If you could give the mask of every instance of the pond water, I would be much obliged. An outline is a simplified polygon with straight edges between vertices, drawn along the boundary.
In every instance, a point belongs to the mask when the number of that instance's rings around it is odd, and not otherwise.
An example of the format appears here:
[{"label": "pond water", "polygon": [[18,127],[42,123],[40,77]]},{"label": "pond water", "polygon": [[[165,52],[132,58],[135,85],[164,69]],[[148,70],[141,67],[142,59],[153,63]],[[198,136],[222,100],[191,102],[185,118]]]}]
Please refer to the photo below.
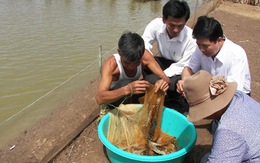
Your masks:
[{"label": "pond water", "polygon": [[[122,33],[127,30],[141,34],[148,22],[156,17],[160,17],[162,8],[167,1],[165,0],[146,2],[135,0],[28,0],[0,0],[0,76],[0,141],[9,134],[16,133],[18,129],[38,119],[42,116],[48,113],[63,99],[69,97],[70,93],[82,86],[84,86],[99,75],[99,66],[98,57],[100,44],[102,46],[102,53],[105,57],[113,53],[117,46],[117,42]],[[193,13],[198,3],[196,0],[188,1],[188,2]]]}]

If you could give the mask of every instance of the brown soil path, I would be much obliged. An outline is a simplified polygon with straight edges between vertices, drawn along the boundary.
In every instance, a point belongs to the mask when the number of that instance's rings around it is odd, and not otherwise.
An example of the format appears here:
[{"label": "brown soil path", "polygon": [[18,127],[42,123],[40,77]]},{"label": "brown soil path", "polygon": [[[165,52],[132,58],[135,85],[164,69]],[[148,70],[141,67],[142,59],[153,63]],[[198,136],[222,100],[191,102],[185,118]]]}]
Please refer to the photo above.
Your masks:
[{"label": "brown soil path", "polygon": [[[94,81],[87,87],[80,90],[72,98],[67,100],[62,104],[60,105],[59,109],[35,124],[32,128],[25,131],[15,140],[7,143],[7,145],[0,150],[0,162],[12,163],[15,162],[23,163],[32,162],[41,162],[46,155],[78,128],[85,119],[98,107],[95,102],[94,96],[97,86],[97,81]],[[247,53],[250,66],[252,81],[251,85],[253,98],[260,102],[260,45],[260,7],[240,4],[225,1],[217,9],[209,14],[219,20],[223,26],[225,34],[227,37],[243,47]],[[92,122],[90,126],[83,130],[83,132],[59,153],[52,162],[60,162],[64,163],[71,162],[83,163],[90,162],[98,162],[107,163],[109,162],[105,155],[104,148],[97,135],[97,124]],[[186,157],[185,162],[199,162],[203,155],[210,150],[212,138],[208,130],[210,121],[206,120],[202,120],[195,124],[198,136],[196,145]]]}]

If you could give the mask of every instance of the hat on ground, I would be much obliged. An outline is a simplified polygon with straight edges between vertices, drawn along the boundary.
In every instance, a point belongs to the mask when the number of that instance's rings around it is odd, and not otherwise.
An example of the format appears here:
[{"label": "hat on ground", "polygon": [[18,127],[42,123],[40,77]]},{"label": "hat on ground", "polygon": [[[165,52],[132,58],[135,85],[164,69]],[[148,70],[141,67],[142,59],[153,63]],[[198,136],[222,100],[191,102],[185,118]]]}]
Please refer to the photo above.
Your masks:
[{"label": "hat on ground", "polygon": [[194,122],[198,121],[207,117],[222,109],[228,105],[233,97],[237,88],[237,83],[235,82],[227,82],[223,76],[213,76],[206,71],[202,70],[185,79],[184,82],[183,86],[187,101],[190,107],[188,116],[187,117],[189,121]]}]

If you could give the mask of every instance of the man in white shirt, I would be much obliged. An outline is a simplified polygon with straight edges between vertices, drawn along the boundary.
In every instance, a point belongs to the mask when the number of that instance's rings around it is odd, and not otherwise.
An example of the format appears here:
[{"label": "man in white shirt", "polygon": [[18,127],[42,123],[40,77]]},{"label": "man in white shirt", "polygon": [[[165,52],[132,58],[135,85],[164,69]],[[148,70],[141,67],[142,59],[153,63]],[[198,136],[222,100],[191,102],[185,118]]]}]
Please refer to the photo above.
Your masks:
[{"label": "man in white shirt", "polygon": [[193,35],[196,40],[198,46],[195,51],[192,55],[189,62],[184,69],[182,73],[182,80],[178,81],[177,88],[178,92],[181,93],[183,92],[183,81],[186,77],[191,75],[201,70],[206,70],[214,76],[217,75],[221,75],[225,77],[228,82],[237,82],[238,86],[237,89],[249,95],[251,91],[250,86],[251,79],[250,74],[247,56],[243,48],[229,40],[223,35],[223,31],[220,23],[216,19],[205,16],[200,16],[198,20],[194,27],[193,31]]},{"label": "man in white shirt", "polygon": [[[196,43],[192,36],[192,29],[186,26],[186,21],[187,22],[190,16],[190,10],[187,2],[179,0],[170,0],[164,5],[163,10],[163,17],[152,20],[147,26],[142,36],[145,42],[145,46],[146,48],[145,53],[152,55],[152,51],[154,43],[157,42],[158,50],[161,56],[155,56],[156,60],[163,70],[167,77],[171,78],[171,84],[167,92],[165,106],[170,105],[177,102],[172,99],[182,98],[180,94],[176,90],[176,85],[177,81],[181,79],[181,73],[185,65],[188,61],[191,55],[194,51],[196,47]],[[153,84],[160,78],[152,73],[147,69],[145,69],[143,75],[146,80]]]}]

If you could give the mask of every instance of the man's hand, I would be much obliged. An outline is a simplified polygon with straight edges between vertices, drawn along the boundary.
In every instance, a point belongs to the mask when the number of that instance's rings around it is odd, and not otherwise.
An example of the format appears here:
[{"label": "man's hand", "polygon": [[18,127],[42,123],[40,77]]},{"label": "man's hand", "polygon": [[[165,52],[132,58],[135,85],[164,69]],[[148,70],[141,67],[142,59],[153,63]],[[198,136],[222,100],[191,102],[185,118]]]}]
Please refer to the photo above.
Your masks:
[{"label": "man's hand", "polygon": [[176,83],[177,88],[176,89],[178,93],[182,94],[183,97],[186,97],[183,87],[184,80],[183,82],[183,80],[179,80],[177,84]]},{"label": "man's hand", "polygon": [[145,92],[150,85],[148,81],[144,80],[139,80],[135,81],[126,85],[130,91],[131,94],[131,90],[132,88],[132,93],[135,94],[140,94],[145,93]]},{"label": "man's hand", "polygon": [[170,78],[165,75],[160,79],[164,80],[170,87],[171,82]]},{"label": "man's hand", "polygon": [[169,85],[165,80],[161,79],[159,79],[155,84],[156,87],[155,92],[158,92],[159,89],[165,92],[168,90],[169,86]]}]

